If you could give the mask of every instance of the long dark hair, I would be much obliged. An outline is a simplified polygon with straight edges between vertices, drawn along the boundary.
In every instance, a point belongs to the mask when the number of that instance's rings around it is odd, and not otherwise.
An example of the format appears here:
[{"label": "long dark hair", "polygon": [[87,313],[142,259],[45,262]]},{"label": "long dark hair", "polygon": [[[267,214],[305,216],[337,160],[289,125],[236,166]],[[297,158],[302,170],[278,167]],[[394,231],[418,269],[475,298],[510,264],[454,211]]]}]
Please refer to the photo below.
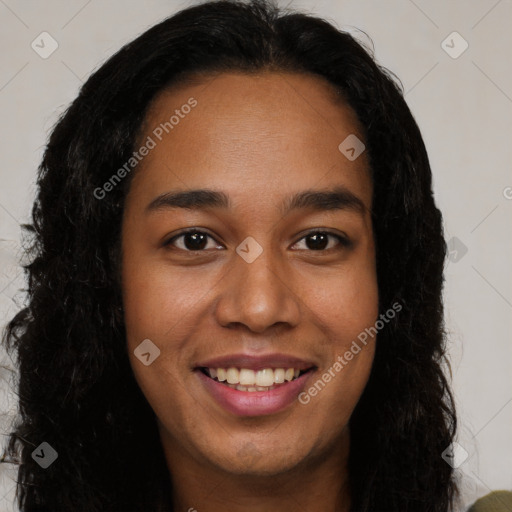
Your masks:
[{"label": "long dark hair", "polygon": [[[421,134],[394,76],[375,62],[371,50],[320,18],[279,9],[265,0],[245,1],[216,1],[190,7],[156,25],[116,53],[90,77],[51,134],[38,175],[38,191],[30,225],[25,225],[30,241],[29,262],[24,266],[28,279],[28,304],[9,323],[2,340],[8,350],[16,353],[19,370],[18,390],[20,415],[3,458],[19,464],[17,493],[21,511],[76,512],[169,510],[173,491],[156,429],[155,416],[134,380],[126,350],[119,273],[122,206],[131,175],[100,200],[94,194],[131,156],[148,107],[157,92],[196,73],[211,73],[232,70],[253,73],[270,70],[315,74],[330,81],[356,113],[364,129],[374,188],[372,210],[376,247],[380,313],[397,301],[403,308],[379,334],[371,377],[350,421],[351,439],[349,469],[353,511],[448,511],[458,493],[451,466],[440,457],[457,430],[454,403],[445,374],[445,338],[442,301],[443,269],[446,248],[442,230],[442,218],[432,196],[431,170]],[[58,452],[57,462],[43,470],[30,455],[44,441]]]}]

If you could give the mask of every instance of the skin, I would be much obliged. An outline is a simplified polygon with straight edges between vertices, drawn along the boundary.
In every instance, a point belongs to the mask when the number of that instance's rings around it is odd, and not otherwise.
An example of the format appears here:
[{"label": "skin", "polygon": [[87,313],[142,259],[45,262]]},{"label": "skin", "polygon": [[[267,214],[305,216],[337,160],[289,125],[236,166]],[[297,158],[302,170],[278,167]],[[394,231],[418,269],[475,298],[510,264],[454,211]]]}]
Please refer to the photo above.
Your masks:
[{"label": "skin", "polygon": [[[137,167],[125,204],[122,234],[122,279],[128,352],[135,378],[155,413],[173,487],[175,510],[251,512],[272,510],[349,511],[350,499],[347,484],[347,460],[350,443],[349,420],[367,382],[374,356],[373,339],[305,406],[296,400],[281,413],[240,418],[224,409],[211,398],[193,368],[199,361],[241,352],[253,354],[284,353],[314,362],[317,368],[307,387],[315,383],[350,346],[360,332],[374,324],[379,314],[374,240],[370,213],[372,186],[366,152],[350,162],[337,147],[351,133],[365,140],[354,110],[335,97],[329,84],[318,77],[300,74],[264,72],[255,75],[225,73],[167,90],[155,99],[145,121],[141,142],[193,96],[199,103],[149,153]],[[362,213],[353,209],[320,210],[302,207],[283,216],[278,206],[291,195],[308,189],[323,190],[343,186],[364,203]],[[148,213],[145,207],[161,193],[203,188],[220,191],[230,196],[231,207],[198,209],[164,208]],[[190,226],[210,235],[202,252],[187,251],[186,236],[165,247],[168,240]],[[352,244],[347,248],[330,236],[326,247],[316,251],[307,232],[317,228],[348,237]],[[161,350],[160,356],[147,367],[132,352],[147,337]],[[251,264],[235,253],[238,245],[250,235],[264,250]]]}]

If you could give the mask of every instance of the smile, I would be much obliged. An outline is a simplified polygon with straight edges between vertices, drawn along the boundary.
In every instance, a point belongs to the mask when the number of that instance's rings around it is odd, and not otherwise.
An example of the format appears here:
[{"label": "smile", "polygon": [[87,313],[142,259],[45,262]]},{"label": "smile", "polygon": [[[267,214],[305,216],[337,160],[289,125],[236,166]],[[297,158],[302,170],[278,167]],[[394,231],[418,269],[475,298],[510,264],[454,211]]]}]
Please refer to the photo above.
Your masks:
[{"label": "smile", "polygon": [[296,368],[261,368],[257,370],[233,367],[223,368],[199,367],[195,372],[208,396],[217,405],[223,410],[237,416],[264,416],[278,413],[292,406],[297,400],[298,395],[305,389],[307,382],[315,372],[316,368],[312,367],[303,370]]},{"label": "smile", "polygon": [[302,370],[295,368],[265,368],[255,371],[248,368],[237,368],[232,367],[228,368],[201,368],[201,371],[210,378],[231,388],[240,391],[250,392],[269,391],[279,386],[292,381],[298,378],[309,370]]}]

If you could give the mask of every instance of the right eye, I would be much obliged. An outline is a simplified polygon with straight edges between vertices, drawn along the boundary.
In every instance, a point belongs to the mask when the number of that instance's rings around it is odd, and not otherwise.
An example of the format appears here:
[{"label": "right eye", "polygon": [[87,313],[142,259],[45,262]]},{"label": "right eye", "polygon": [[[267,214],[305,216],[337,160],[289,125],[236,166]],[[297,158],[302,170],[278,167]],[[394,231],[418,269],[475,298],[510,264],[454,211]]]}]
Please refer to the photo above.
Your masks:
[{"label": "right eye", "polygon": [[[195,229],[189,229],[176,235],[175,235],[164,243],[164,247],[168,247],[172,246],[187,252],[200,252],[205,250],[208,243],[208,238],[214,241],[214,238],[206,232]],[[175,242],[181,239],[181,243],[179,244]],[[213,248],[219,247],[218,243]]]}]

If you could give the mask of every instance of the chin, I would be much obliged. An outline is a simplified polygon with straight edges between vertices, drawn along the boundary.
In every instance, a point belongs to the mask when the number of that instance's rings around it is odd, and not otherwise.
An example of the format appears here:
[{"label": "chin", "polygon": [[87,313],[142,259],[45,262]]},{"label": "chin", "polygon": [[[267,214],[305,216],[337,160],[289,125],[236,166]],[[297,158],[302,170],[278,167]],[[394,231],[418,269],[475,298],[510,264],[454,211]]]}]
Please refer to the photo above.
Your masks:
[{"label": "chin", "polygon": [[277,450],[273,447],[262,447],[252,442],[248,441],[236,450],[229,454],[229,458],[224,457],[220,458],[214,457],[209,457],[212,463],[226,472],[234,475],[243,476],[262,477],[275,476],[287,473],[298,466],[307,456],[307,454],[295,453],[287,447]]}]

